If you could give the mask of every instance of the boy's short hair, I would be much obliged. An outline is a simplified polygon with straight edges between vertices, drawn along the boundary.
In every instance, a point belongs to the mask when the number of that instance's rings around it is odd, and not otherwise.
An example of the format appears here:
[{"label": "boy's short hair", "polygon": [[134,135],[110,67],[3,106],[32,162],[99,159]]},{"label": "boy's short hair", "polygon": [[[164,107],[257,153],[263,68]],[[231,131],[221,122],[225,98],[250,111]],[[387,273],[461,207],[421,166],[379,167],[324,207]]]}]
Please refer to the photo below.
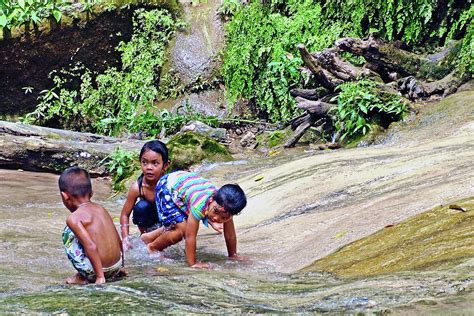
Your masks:
[{"label": "boy's short hair", "polygon": [[168,161],[168,150],[166,145],[162,142],[158,140],[153,140],[145,143],[142,148],[140,152],[139,158],[141,159],[144,153],[151,150],[152,151],[157,153],[161,155],[164,164]]},{"label": "boy's short hair", "polygon": [[240,186],[236,184],[226,184],[219,189],[216,193],[214,199],[220,206],[224,207],[225,211],[233,215],[238,215],[242,209],[247,205],[247,200],[244,192]]},{"label": "boy's short hair", "polygon": [[70,167],[63,171],[59,178],[58,183],[60,191],[68,193],[76,197],[80,197],[92,194],[92,186],[89,174],[87,171],[79,167],[75,166],[76,167]]}]

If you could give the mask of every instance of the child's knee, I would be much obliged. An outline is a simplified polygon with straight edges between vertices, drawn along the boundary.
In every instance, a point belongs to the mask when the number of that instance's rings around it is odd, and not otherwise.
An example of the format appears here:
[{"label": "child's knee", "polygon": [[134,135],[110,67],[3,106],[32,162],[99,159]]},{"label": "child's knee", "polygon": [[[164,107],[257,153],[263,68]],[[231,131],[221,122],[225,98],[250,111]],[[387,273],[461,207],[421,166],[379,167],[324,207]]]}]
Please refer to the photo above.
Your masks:
[{"label": "child's knee", "polygon": [[133,209],[132,219],[133,223],[143,228],[147,228],[152,226],[158,222],[158,218],[156,209],[156,205],[153,203],[143,199],[136,203]]}]

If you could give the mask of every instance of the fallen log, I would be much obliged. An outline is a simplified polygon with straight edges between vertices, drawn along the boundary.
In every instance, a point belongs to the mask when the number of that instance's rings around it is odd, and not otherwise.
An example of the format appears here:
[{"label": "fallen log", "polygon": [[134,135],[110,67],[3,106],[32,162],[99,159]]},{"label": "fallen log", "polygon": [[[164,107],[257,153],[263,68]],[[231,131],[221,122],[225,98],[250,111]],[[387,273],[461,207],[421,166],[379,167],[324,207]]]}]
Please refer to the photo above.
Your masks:
[{"label": "fallen log", "polygon": [[42,171],[56,173],[60,173],[66,168],[72,166],[79,166],[89,171],[92,176],[103,176],[109,173],[103,160],[119,147],[124,150],[139,151],[145,141],[109,137],[88,133],[82,133],[29,125],[0,121],[0,168],[13,169],[21,169],[31,171]]},{"label": "fallen log", "polygon": [[463,84],[466,80],[464,78],[460,78],[453,74],[451,74],[438,81],[430,82],[426,82],[419,80],[412,76],[402,78],[397,81],[398,90],[405,96],[411,100],[423,99],[431,96],[436,95],[444,97],[455,92],[456,92],[457,88]]},{"label": "fallen log", "polygon": [[292,129],[292,130],[296,130],[297,127],[304,122],[309,118],[310,114],[309,114],[305,112],[306,113],[304,113],[297,117],[292,119],[288,124],[287,126],[290,125]]},{"label": "fallen log", "polygon": [[320,52],[313,54],[312,55],[320,66],[329,72],[337,78],[343,81],[351,81],[364,74],[362,70],[339,56],[337,53],[340,50],[333,48],[329,49],[326,49]]},{"label": "fallen log", "polygon": [[284,145],[285,149],[286,148],[294,147],[301,137],[303,136],[307,129],[308,129],[314,124],[316,120],[314,116],[308,115],[303,122],[299,124],[295,131],[293,135]]},{"label": "fallen log", "polygon": [[320,88],[310,89],[298,89],[298,88],[290,90],[290,95],[293,97],[300,97],[311,100],[317,100],[329,94],[331,92],[326,89],[322,87],[318,87]]},{"label": "fallen log", "polygon": [[326,119],[331,108],[335,106],[334,104],[327,103],[320,100],[316,101],[310,100],[305,99],[301,97],[296,97],[297,107],[305,110],[305,113],[294,119],[290,123],[294,132],[293,136],[283,145],[287,148],[294,147],[299,140],[310,127],[323,124]]},{"label": "fallen log", "polygon": [[321,67],[316,59],[311,55],[303,44],[298,44],[297,47],[299,51],[303,61],[306,66],[313,74],[315,78],[321,86],[331,91],[333,91],[340,84],[344,82],[344,81],[337,78],[329,72]]},{"label": "fallen log", "polygon": [[[327,113],[335,106],[329,102],[339,93],[337,88],[340,84],[356,80],[363,77],[376,81],[378,90],[395,95],[402,95],[412,100],[423,99],[436,95],[443,97],[456,91],[458,87],[471,78],[468,74],[460,75],[454,69],[454,63],[448,62],[456,51],[457,44],[438,54],[426,57],[412,53],[403,49],[399,43],[386,43],[378,38],[375,34],[371,34],[367,39],[345,38],[336,41],[335,48],[329,48],[317,53],[310,53],[302,43],[297,46],[305,66],[305,71],[310,71],[319,85],[329,92],[324,95],[318,94],[316,89],[295,89],[291,91],[291,95],[296,98],[298,108],[304,109],[306,113],[291,121],[292,129],[296,131],[294,137],[288,141],[285,147],[292,147],[310,126],[319,119],[323,118],[328,122],[336,120]],[[341,50],[359,56],[363,56],[366,62],[362,67],[358,67],[345,60],[340,54]]]},{"label": "fallen log", "polygon": [[305,110],[310,114],[319,118],[326,115],[329,111],[329,110],[335,106],[334,104],[327,103],[319,100],[317,101],[306,100],[306,99],[299,97],[296,98],[297,106],[296,104],[297,107]]},{"label": "fallen log", "polygon": [[370,65],[371,63],[371,69],[379,73],[385,81],[389,81],[391,73],[399,73],[402,77],[412,76],[421,77],[432,77],[436,79],[440,79],[445,75],[452,71],[453,65],[445,65],[439,60],[434,61],[419,55],[399,48],[391,43],[385,43],[374,34],[371,34],[367,39],[349,38],[343,38],[336,41],[335,46],[341,50],[346,51],[358,56],[363,56]]}]

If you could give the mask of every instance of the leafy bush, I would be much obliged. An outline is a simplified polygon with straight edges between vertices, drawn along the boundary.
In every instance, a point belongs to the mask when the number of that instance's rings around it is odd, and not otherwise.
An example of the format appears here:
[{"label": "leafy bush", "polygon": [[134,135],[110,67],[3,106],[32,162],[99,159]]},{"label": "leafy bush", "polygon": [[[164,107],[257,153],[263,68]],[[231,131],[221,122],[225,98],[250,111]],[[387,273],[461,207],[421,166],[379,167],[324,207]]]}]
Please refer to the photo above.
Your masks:
[{"label": "leafy bush", "polygon": [[46,125],[55,124],[59,127],[73,128],[82,131],[97,132],[110,135],[116,135],[125,130],[131,132],[151,130],[155,132],[163,127],[176,128],[176,121],[183,121],[179,116],[173,117],[166,111],[161,111],[157,117],[153,109],[153,102],[160,97],[156,84],[158,80],[159,72],[165,61],[165,52],[166,46],[175,30],[181,23],[175,22],[170,14],[164,10],[156,10],[146,11],[141,9],[136,11],[133,23],[134,32],[130,41],[126,43],[121,42],[117,48],[121,53],[122,70],[111,68],[93,78],[94,74],[88,69],[84,70],[80,77],[81,83],[79,92],[68,90],[65,86],[65,80],[58,76],[54,77],[55,86],[50,91],[43,91],[39,104],[35,111],[27,115],[24,122]]},{"label": "leafy bush", "polygon": [[114,176],[112,176],[112,186],[114,191],[119,192],[125,190],[125,186],[124,182],[133,175],[134,171],[139,169],[138,159],[135,158],[139,156],[137,153],[130,151],[122,150],[119,146],[115,151],[110,154],[106,159],[106,164],[110,173]]},{"label": "leafy bush", "polygon": [[221,16],[225,18],[229,18],[235,15],[242,7],[240,0],[223,0],[223,1],[220,7],[218,8],[217,13]]},{"label": "leafy bush", "polygon": [[25,25],[29,25],[30,22],[36,24],[40,22],[40,20],[53,17],[58,23],[62,16],[61,7],[65,7],[71,4],[65,0],[0,0],[0,28],[12,29],[14,27]]},{"label": "leafy bush", "polygon": [[343,22],[347,27],[353,29],[360,37],[365,36],[370,32],[376,31],[387,40],[401,40],[410,45],[421,46],[426,43],[432,43],[438,45],[444,45],[447,39],[451,39],[465,27],[467,21],[464,15],[469,10],[471,1],[462,1],[450,0],[446,1],[436,0],[337,0],[333,1],[325,1],[324,8],[325,19]]},{"label": "leafy bush", "polygon": [[[295,113],[294,101],[289,95],[289,90],[303,82],[304,79],[298,69],[303,64],[296,48],[297,43],[305,43],[310,51],[320,50],[329,46],[341,35],[342,28],[338,23],[334,23],[328,27],[322,23],[321,6],[310,1],[299,2],[294,0],[288,2],[283,14],[272,11],[272,8],[255,1],[246,6],[238,12],[227,26],[227,36],[222,73],[228,100],[231,105],[239,98],[254,99],[260,112],[272,121],[287,120]],[[274,5],[279,6],[279,2]]]},{"label": "leafy bush", "polygon": [[[474,27],[471,22],[468,27],[466,35],[463,40],[461,50],[459,54],[458,63],[459,72],[463,74],[468,72],[471,76],[474,72]],[[471,20],[474,13],[474,5],[469,12]]]},{"label": "leafy bush", "polygon": [[365,135],[370,129],[372,124],[387,125],[391,122],[402,118],[407,109],[407,105],[398,96],[378,90],[375,82],[368,80],[360,80],[353,82],[345,83],[336,88],[341,92],[331,101],[337,101],[336,119],[335,124],[336,129],[342,133],[341,140],[355,137],[359,135]]},{"label": "leafy bush", "polygon": [[[286,120],[295,114],[294,100],[287,95],[290,89],[303,83],[302,75],[293,73],[293,69],[302,65],[300,59],[284,60],[287,55],[299,56],[295,46],[299,43],[304,43],[310,52],[319,51],[332,45],[337,38],[345,36],[363,37],[374,31],[378,32],[385,40],[401,40],[414,47],[423,47],[427,44],[444,45],[448,39],[458,39],[464,35],[468,29],[461,54],[457,61],[460,68],[465,70],[472,69],[472,27],[470,23],[474,10],[469,1],[442,0],[336,0],[332,1],[312,0],[271,0],[265,1],[251,0],[249,4],[238,10],[227,26],[226,48],[222,73],[226,88],[226,97],[231,105],[241,98],[253,101],[261,116],[268,117],[271,121]],[[364,59],[351,56],[350,60],[360,64]]]}]

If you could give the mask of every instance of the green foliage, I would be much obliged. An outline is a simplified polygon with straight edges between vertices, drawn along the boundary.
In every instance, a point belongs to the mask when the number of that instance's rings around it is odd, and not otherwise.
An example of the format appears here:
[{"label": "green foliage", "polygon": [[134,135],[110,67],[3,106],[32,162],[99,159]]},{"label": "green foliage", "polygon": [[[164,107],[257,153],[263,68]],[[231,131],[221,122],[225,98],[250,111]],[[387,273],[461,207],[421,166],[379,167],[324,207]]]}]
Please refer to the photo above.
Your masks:
[{"label": "green foliage", "polygon": [[[285,120],[290,118],[295,112],[294,102],[289,95],[289,90],[303,82],[305,78],[298,70],[302,63],[298,53],[296,47],[297,43],[305,43],[310,50],[320,50],[329,46],[340,36],[342,27],[335,23],[328,27],[322,24],[321,7],[311,1],[289,1],[285,7],[285,15],[277,12],[255,0],[238,12],[227,26],[227,40],[222,73],[228,99],[231,105],[239,98],[254,99],[261,114],[268,117],[272,121]],[[274,6],[280,6],[279,2]]]},{"label": "green foliage", "polygon": [[220,7],[218,8],[217,13],[222,17],[227,19],[235,15],[242,7],[240,0],[223,0],[223,1]]},{"label": "green foliage", "polygon": [[451,38],[465,26],[467,22],[465,12],[469,11],[471,1],[462,1],[450,0],[446,1],[434,0],[336,0],[324,2],[324,14],[326,19],[343,22],[346,27],[353,30],[360,36],[366,36],[369,32],[378,31],[382,37],[388,40],[401,40],[408,44],[415,45],[428,42],[444,46],[445,41]]},{"label": "green foliage", "polygon": [[365,135],[370,129],[372,124],[376,123],[380,124],[382,120],[391,122],[399,119],[403,116],[407,109],[406,104],[397,96],[378,90],[375,82],[368,80],[361,80],[353,82],[345,83],[336,88],[341,92],[331,101],[337,101],[336,120],[335,125],[336,129],[342,133],[341,140],[355,137],[359,135]]},{"label": "green foliage", "polygon": [[113,175],[112,180],[112,186],[114,191],[119,192],[125,190],[125,186],[124,182],[133,174],[135,170],[139,169],[139,166],[135,159],[138,155],[137,153],[130,151],[122,150],[119,146],[115,151],[110,154],[106,159],[106,165],[111,175]]},{"label": "green foliage", "polygon": [[[31,22],[35,26],[43,20],[53,18],[57,23],[61,20],[64,10],[68,9],[71,5],[71,2],[67,0],[0,0],[0,29],[2,28],[10,30],[16,27],[25,26],[27,30]],[[87,10],[96,4],[96,0],[82,0],[83,4],[83,10]]]},{"label": "green foliage", "polygon": [[[463,40],[461,50],[458,57],[458,68],[459,72],[463,74],[465,73],[474,74],[474,26],[470,23],[469,23],[466,34]],[[474,15],[474,7],[471,7],[468,13],[469,17],[469,20],[472,20],[472,16]]]},{"label": "green foliage", "polygon": [[[231,106],[240,98],[254,101],[260,115],[274,121],[285,120],[294,115],[296,110],[288,92],[291,88],[312,82],[292,71],[302,65],[299,58],[285,60],[285,56],[299,56],[295,46],[299,43],[304,43],[310,52],[319,51],[332,45],[337,38],[346,36],[363,37],[372,32],[378,32],[385,40],[400,40],[415,47],[423,47],[427,44],[444,45],[448,39],[458,38],[467,32],[462,51],[461,58],[457,59],[460,69],[472,69],[472,29],[471,22],[474,9],[471,5],[471,1],[442,0],[335,0],[331,1],[313,0],[271,0],[265,1],[251,0],[248,4],[237,11],[227,26],[226,48],[222,73],[226,88],[226,96]],[[348,60],[357,64],[364,63],[364,58],[349,56]]]},{"label": "green foliage", "polygon": [[167,11],[157,10],[145,11],[141,9],[136,11],[133,23],[134,27],[134,32],[131,39],[128,43],[121,42],[117,48],[121,53],[122,69],[110,68],[103,73],[96,76],[88,69],[83,70],[80,76],[81,85],[79,91],[68,90],[65,85],[66,81],[57,75],[53,78],[55,85],[51,90],[42,92],[37,109],[26,116],[25,122],[46,125],[54,124],[59,127],[73,128],[77,130],[96,132],[111,135],[117,135],[125,130],[129,132],[144,131],[151,133],[158,133],[163,128],[174,130],[181,124],[186,121],[181,115],[173,115],[166,110],[159,112],[153,110],[153,102],[160,98],[156,84],[159,74],[159,69],[164,65],[166,45],[174,31],[180,24],[175,22],[172,17]]},{"label": "green foliage", "polygon": [[268,114],[270,121],[276,122],[282,119],[285,120],[289,119],[295,112],[295,103],[294,98],[290,96],[289,91],[290,88],[295,87],[300,83],[301,75],[299,68],[302,63],[301,59],[290,54],[282,54],[280,60],[273,61],[267,64],[267,68],[262,72],[262,76],[267,78],[267,81],[262,82],[262,84],[256,92],[257,98],[259,101],[259,107],[265,111]]}]

